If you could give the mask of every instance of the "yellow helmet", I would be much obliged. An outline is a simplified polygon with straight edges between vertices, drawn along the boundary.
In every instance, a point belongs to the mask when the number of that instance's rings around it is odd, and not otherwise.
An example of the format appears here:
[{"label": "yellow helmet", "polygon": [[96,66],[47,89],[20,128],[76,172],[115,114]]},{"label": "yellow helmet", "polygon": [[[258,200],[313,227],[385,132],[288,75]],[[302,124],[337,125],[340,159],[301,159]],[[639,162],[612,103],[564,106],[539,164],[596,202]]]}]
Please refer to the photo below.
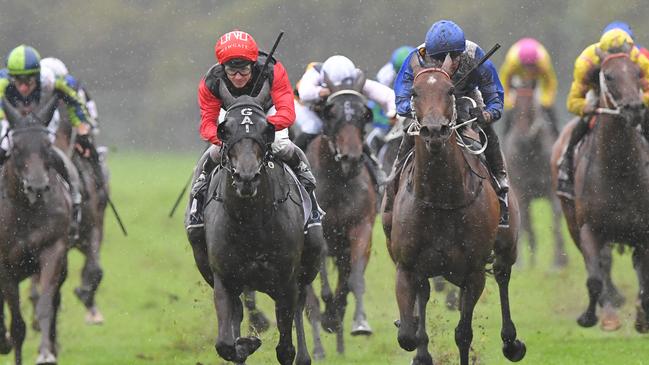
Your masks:
[{"label": "yellow helmet", "polygon": [[608,31],[603,34],[599,42],[599,47],[602,51],[606,52],[615,51],[622,51],[627,43],[631,48],[634,44],[633,40],[629,34],[622,30],[617,28]]}]

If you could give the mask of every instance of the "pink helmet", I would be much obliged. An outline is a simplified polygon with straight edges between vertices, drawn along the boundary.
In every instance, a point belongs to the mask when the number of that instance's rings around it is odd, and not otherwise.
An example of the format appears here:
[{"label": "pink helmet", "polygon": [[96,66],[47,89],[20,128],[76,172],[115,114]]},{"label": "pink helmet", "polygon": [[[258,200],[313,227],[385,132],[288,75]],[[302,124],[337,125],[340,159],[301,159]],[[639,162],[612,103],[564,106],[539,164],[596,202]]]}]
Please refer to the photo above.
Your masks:
[{"label": "pink helmet", "polygon": [[541,45],[538,41],[532,38],[523,38],[517,42],[518,48],[519,46],[518,55],[520,60],[523,65],[533,65],[537,63],[541,56],[541,53],[539,49]]}]

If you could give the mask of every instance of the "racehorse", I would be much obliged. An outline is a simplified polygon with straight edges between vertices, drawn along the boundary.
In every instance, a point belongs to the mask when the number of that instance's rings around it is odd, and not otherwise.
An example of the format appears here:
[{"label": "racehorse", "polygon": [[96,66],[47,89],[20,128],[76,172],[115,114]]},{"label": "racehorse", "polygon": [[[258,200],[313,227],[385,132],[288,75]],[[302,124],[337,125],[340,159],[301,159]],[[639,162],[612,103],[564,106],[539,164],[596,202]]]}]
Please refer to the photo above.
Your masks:
[{"label": "racehorse", "polygon": [[332,293],[329,283],[326,262],[321,267],[322,297],[325,303],[325,311],[322,318],[322,325],[325,330],[337,333],[337,352],[344,353],[343,330],[343,320],[346,308],[348,294],[351,290],[356,300],[356,304],[351,331],[351,335],[370,335],[372,331],[369,325],[365,311],[363,297],[365,290],[364,272],[370,258],[372,230],[377,212],[377,193],[375,185],[363,160],[363,136],[364,126],[372,120],[372,112],[367,106],[367,100],[361,92],[365,80],[363,76],[357,78],[353,85],[345,86],[336,86],[325,76],[326,85],[331,85],[332,94],[328,97],[322,112],[323,132],[310,143],[307,149],[307,156],[319,185],[317,189],[321,205],[327,213],[323,220],[323,231],[327,246],[328,256],[332,257],[338,271],[338,281],[335,294]]},{"label": "racehorse", "polygon": [[530,207],[533,200],[539,198],[547,198],[552,205],[553,214],[554,256],[553,266],[557,268],[566,267],[567,259],[561,228],[561,207],[559,201],[552,191],[549,161],[553,143],[556,138],[546,119],[539,111],[534,95],[534,85],[528,82],[523,82],[516,90],[516,98],[508,120],[512,121],[508,127],[504,143],[512,184],[515,188],[520,208],[522,228],[526,234],[531,253],[531,264],[534,265],[536,260],[536,236],[533,231],[532,226]]},{"label": "racehorse", "polygon": [[[7,354],[14,348],[15,364],[22,364],[22,345],[25,338],[26,326],[20,310],[19,282],[35,274],[39,274],[39,284],[43,292],[36,305],[35,310],[42,333],[36,364],[57,364],[57,315],[60,303],[60,289],[66,277],[69,227],[71,218],[71,200],[67,185],[54,168],[56,151],[52,148],[48,131],[43,124],[53,109],[57,99],[53,97],[43,103],[37,111],[24,117],[4,98],[3,107],[12,129],[9,135],[11,145],[9,158],[3,165],[0,176],[0,224],[0,353]],[[5,336],[4,303],[8,304],[11,315],[10,338]]]},{"label": "racehorse", "polygon": [[[296,355],[292,340],[292,326],[295,319],[298,344],[297,364],[309,364],[311,360],[306,347],[302,315],[307,287],[317,274],[320,252],[305,252],[304,216],[301,194],[295,181],[281,164],[270,159],[270,145],[274,139],[274,127],[268,123],[259,97],[242,96],[235,99],[221,82],[220,94],[228,112],[224,121],[218,127],[218,136],[223,143],[221,167],[212,179],[208,191],[208,199],[204,208],[207,263],[211,272],[218,323],[217,352],[224,360],[242,363],[262,344],[257,337],[240,337],[240,327],[244,310],[239,296],[245,288],[266,293],[275,301],[277,324],[280,336],[276,351],[279,364],[291,365]],[[267,82],[259,95],[267,95]],[[197,265],[203,264],[198,257]]]},{"label": "racehorse", "polygon": [[504,354],[510,361],[519,361],[525,356],[526,346],[516,338],[516,330],[510,314],[508,288],[512,266],[516,259],[516,247],[519,219],[513,191],[509,192],[510,224],[508,228],[499,228],[499,204],[496,192],[488,180],[488,170],[475,155],[467,154],[459,144],[465,145],[460,136],[453,82],[448,74],[453,63],[448,55],[440,67],[416,67],[413,83],[413,108],[416,112],[416,118],[409,134],[416,135],[414,151],[402,170],[392,213],[382,215],[389,253],[396,265],[396,293],[400,316],[398,339],[400,346],[407,351],[418,350],[412,364],[430,365],[434,362],[427,348],[429,339],[426,330],[426,307],[430,294],[429,277],[440,276],[461,288],[460,319],[455,331],[455,340],[460,352],[460,364],[469,365],[469,349],[473,338],[472,325],[473,310],[484,288],[487,264],[493,261],[493,271],[499,287],[503,323],[501,333]]},{"label": "racehorse", "polygon": [[[602,60],[599,73],[599,107],[596,114],[591,120],[592,130],[584,139],[575,156],[575,200],[570,200],[562,197],[561,202],[571,235],[584,258],[588,275],[587,283],[589,302],[587,308],[577,321],[581,327],[591,327],[597,323],[596,307],[607,285],[609,267],[602,264],[602,254],[612,242],[622,242],[634,248],[633,264],[639,279],[638,305],[635,326],[639,332],[649,332],[649,231],[647,223],[649,216],[649,171],[645,168],[649,162],[649,148],[646,138],[637,130],[640,125],[645,132],[644,111],[640,90],[641,72],[626,53],[599,55]],[[552,176],[555,189],[557,181],[557,163],[575,125],[574,120],[562,132],[553,149],[552,160]],[[605,317],[602,321],[602,328],[611,330],[619,328],[619,318],[613,306],[608,300],[603,303]]]}]

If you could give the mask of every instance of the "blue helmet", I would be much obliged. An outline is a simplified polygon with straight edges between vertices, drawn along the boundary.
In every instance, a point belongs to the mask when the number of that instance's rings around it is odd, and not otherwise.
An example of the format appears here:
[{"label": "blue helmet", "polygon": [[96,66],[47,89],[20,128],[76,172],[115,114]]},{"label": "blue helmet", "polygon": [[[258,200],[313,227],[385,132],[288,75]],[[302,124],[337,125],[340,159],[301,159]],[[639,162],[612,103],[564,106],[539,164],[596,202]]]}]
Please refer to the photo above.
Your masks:
[{"label": "blue helmet", "polygon": [[433,24],[426,34],[425,45],[426,53],[431,56],[453,52],[464,52],[466,45],[466,40],[463,30],[456,24],[452,21],[448,20],[442,20]]},{"label": "blue helmet", "polygon": [[621,21],[614,21],[610,23],[604,28],[604,29],[602,33],[605,33],[613,29],[618,29],[622,30],[628,34],[633,39],[635,38],[632,30],[629,24],[626,23]]}]

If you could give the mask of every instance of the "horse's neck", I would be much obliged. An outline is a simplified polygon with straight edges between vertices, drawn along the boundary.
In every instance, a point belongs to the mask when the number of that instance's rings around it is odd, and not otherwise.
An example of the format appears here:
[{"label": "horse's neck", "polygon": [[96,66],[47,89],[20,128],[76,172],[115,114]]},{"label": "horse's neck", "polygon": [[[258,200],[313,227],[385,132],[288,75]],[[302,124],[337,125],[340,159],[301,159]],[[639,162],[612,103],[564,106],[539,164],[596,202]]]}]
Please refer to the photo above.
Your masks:
[{"label": "horse's neck", "polygon": [[441,149],[438,153],[429,153],[423,141],[417,139],[415,143],[414,193],[417,198],[427,201],[439,203],[445,205],[453,205],[465,201],[468,192],[465,185],[467,184],[467,166],[460,148],[456,143],[455,136],[452,136]]},{"label": "horse's neck", "polygon": [[644,172],[644,164],[648,157],[646,149],[639,133],[633,128],[622,124],[622,121],[615,120],[619,116],[604,115],[600,115],[594,132],[595,136],[594,153],[596,157],[600,162],[602,166],[602,173],[617,178],[620,174],[627,175],[635,171]]},{"label": "horse's neck", "polygon": [[2,189],[4,193],[8,197],[15,201],[19,197],[20,193],[20,180],[15,173],[12,159],[8,159],[3,166],[0,176]]},{"label": "horse's neck", "polygon": [[238,195],[234,186],[232,177],[228,174],[222,183],[225,183],[223,202],[224,208],[230,216],[235,218],[242,224],[248,224],[258,226],[264,222],[267,217],[269,210],[273,208],[273,198],[270,177],[268,173],[262,173],[260,183],[256,195],[251,198],[243,198]]}]

